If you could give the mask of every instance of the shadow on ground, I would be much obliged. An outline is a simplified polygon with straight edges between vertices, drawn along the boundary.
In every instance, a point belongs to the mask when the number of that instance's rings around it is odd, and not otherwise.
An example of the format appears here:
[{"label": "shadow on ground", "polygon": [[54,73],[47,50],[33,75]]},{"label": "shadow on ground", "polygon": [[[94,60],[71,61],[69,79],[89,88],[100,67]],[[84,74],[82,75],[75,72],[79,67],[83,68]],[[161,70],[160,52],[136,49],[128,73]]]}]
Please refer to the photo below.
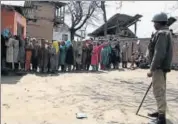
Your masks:
[{"label": "shadow on ground", "polygon": [[1,84],[17,84],[19,81],[23,76],[1,76]]}]

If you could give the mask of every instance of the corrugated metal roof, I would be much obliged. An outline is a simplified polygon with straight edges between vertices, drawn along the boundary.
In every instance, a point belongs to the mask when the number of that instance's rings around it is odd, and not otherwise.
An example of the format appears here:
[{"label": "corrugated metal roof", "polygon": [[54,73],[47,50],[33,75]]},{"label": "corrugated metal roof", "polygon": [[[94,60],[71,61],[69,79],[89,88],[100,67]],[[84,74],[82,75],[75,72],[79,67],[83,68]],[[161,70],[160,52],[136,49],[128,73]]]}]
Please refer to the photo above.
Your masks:
[{"label": "corrugated metal roof", "polygon": [[[118,14],[116,14],[110,18],[107,22],[108,31],[111,30],[116,30],[117,26],[119,25],[121,27],[125,27],[126,29],[127,30],[134,35],[133,32],[128,29],[129,25],[130,26],[135,22],[139,20],[140,17],[141,19],[142,15],[138,15],[138,14],[133,17],[134,16],[130,16],[125,14],[116,13]],[[91,36],[95,36],[96,34],[96,36],[100,34],[104,31],[104,24],[102,25],[94,31],[88,35],[90,35]]]}]

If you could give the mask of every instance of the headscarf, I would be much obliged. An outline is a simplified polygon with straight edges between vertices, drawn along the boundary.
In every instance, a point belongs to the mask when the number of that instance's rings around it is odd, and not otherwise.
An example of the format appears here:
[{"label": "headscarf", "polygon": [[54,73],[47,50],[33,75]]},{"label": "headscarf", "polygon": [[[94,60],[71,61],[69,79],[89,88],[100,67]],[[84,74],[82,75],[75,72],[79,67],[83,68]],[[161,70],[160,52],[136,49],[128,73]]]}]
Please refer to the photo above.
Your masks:
[{"label": "headscarf", "polygon": [[59,46],[58,41],[53,41],[53,47],[56,49],[56,53],[60,52],[59,51]]},{"label": "headscarf", "polygon": [[69,40],[65,42],[65,44],[67,47],[67,48],[72,45],[71,40],[70,42]]},{"label": "headscarf", "polygon": [[9,29],[5,28],[7,29],[5,29],[2,31],[2,35],[7,38],[8,38],[10,33]]}]

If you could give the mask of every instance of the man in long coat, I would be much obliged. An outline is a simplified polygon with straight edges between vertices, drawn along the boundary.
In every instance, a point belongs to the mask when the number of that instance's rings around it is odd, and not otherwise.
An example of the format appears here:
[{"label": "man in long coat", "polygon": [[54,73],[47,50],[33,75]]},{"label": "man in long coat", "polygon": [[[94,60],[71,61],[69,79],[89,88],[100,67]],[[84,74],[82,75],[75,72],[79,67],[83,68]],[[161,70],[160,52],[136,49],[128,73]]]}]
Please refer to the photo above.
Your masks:
[{"label": "man in long coat", "polygon": [[25,42],[21,37],[19,40],[19,59],[21,71],[22,69],[24,72],[25,68]]},{"label": "man in long coat", "polygon": [[122,48],[122,66],[123,68],[127,68],[128,56],[128,47],[127,42]]}]

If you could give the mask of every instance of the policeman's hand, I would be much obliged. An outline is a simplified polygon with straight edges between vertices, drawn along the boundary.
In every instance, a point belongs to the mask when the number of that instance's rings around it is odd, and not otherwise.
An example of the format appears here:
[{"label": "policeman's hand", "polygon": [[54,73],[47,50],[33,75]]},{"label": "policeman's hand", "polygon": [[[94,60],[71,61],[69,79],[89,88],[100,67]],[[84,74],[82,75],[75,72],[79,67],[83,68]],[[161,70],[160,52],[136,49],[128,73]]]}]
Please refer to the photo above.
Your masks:
[{"label": "policeman's hand", "polygon": [[148,77],[152,77],[152,72],[150,70],[147,74]]}]

